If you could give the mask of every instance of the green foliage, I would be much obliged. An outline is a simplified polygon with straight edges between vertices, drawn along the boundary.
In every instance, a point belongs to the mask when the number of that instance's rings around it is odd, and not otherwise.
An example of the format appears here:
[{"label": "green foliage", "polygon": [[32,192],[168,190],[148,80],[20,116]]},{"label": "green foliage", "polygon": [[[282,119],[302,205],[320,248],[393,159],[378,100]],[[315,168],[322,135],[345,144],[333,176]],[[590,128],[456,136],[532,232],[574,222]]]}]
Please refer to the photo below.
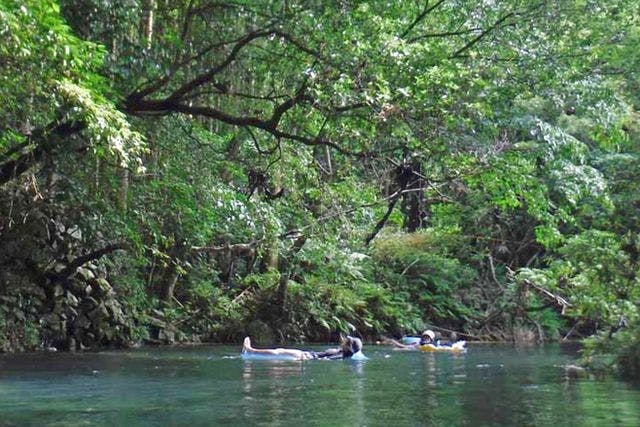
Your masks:
[{"label": "green foliage", "polygon": [[20,1],[6,0],[0,6],[0,56],[3,61],[2,83],[0,93],[4,106],[2,116],[3,122],[12,127],[25,122],[34,127],[38,127],[48,123],[48,116],[55,113],[55,97],[57,85],[63,82],[80,82],[87,87],[98,90],[104,80],[94,71],[101,63],[106,50],[99,45],[84,41],[74,35],[70,28],[60,16],[60,8],[55,1]]},{"label": "green foliage", "polygon": [[549,340],[555,340],[561,338],[560,332],[564,326],[564,322],[560,315],[553,308],[546,308],[536,313],[529,313],[529,318],[539,325],[547,335],[542,338]]},{"label": "green foliage", "polygon": [[415,310],[408,309],[404,298],[377,282],[373,276],[374,269],[371,258],[363,254],[340,248],[329,243],[315,240],[307,243],[297,256],[294,280],[289,282],[287,302],[289,322],[292,328],[289,333],[292,337],[301,335],[318,339],[322,339],[337,331],[348,333],[359,331],[381,332],[389,329],[400,330],[403,326],[416,321],[419,315]]},{"label": "green foliage", "polygon": [[605,325],[615,325],[622,319],[635,323],[639,318],[638,307],[632,303],[640,297],[640,291],[635,278],[635,265],[631,263],[626,252],[622,250],[619,238],[612,233],[595,230],[589,230],[571,238],[557,251],[563,258],[554,260],[546,270],[537,270],[521,269],[518,276],[522,280],[527,279],[546,288],[564,293],[574,305],[567,313],[578,318],[604,322]]},{"label": "green foliage", "polygon": [[98,155],[109,155],[117,158],[123,167],[137,166],[139,172],[141,168],[141,155],[144,147],[142,134],[132,130],[124,114],[117,110],[113,104],[90,90],[79,86],[68,80],[64,80],[56,84],[55,89],[59,94],[68,112],[64,118],[65,120],[86,123],[86,132],[94,144],[94,149]]},{"label": "green foliage", "polygon": [[597,371],[615,371],[624,378],[630,380],[638,380],[640,377],[640,327],[636,324],[635,326],[613,333],[603,333],[595,335],[586,340],[583,352],[582,362],[587,365],[590,369]]},{"label": "green foliage", "polygon": [[17,292],[12,292],[11,294],[0,297],[0,352],[30,351],[38,348],[41,343],[40,329],[37,318],[38,308],[38,304],[33,297]]},{"label": "green foliage", "polygon": [[409,234],[401,233],[387,234],[378,238],[374,248],[374,258],[378,265],[386,265],[387,268],[378,268],[378,279],[395,292],[402,292],[409,303],[416,307],[411,311],[419,314],[424,321],[442,321],[453,320],[457,322],[463,322],[475,314],[472,302],[465,297],[466,292],[476,279],[476,274],[472,269],[465,266],[451,253],[460,238],[456,232],[428,229],[417,233]]}]

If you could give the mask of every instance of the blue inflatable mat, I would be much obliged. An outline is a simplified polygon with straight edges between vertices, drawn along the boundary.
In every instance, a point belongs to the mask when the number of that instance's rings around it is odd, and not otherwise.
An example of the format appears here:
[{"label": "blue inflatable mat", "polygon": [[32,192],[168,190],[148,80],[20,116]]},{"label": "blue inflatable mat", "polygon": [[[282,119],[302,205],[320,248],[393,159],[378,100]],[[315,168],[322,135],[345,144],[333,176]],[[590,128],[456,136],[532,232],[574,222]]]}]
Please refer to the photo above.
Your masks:
[{"label": "blue inflatable mat", "polygon": [[289,361],[300,360],[295,357],[290,355],[279,355],[265,354],[242,351],[241,355],[242,359],[249,360],[287,360]]},{"label": "blue inflatable mat", "polygon": [[[243,350],[241,354],[241,358],[245,360],[280,360],[291,361],[300,360],[295,357],[290,355],[281,355],[265,354],[249,352]],[[369,359],[361,352],[363,351],[359,351],[353,355],[350,359],[358,361]]]},{"label": "blue inflatable mat", "polygon": [[359,351],[355,353],[354,353],[350,359],[353,360],[359,361],[360,360],[367,360],[368,358],[361,352],[363,351]]},{"label": "blue inflatable mat", "polygon": [[401,338],[401,343],[408,345],[419,344],[421,340],[421,337],[407,336],[405,336]]}]

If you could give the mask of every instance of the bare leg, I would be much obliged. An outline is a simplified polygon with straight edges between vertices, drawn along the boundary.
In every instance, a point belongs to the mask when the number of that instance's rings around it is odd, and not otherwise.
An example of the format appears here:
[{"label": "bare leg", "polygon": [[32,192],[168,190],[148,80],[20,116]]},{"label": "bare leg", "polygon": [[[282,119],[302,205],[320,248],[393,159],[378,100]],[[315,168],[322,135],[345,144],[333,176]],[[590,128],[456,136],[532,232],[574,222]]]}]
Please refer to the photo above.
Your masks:
[{"label": "bare leg", "polygon": [[291,356],[297,359],[304,360],[309,359],[310,355],[308,352],[297,349],[287,349],[283,348],[267,349],[256,349],[251,346],[251,342],[249,337],[245,337],[243,344],[243,351],[259,354],[276,355],[282,355]]}]

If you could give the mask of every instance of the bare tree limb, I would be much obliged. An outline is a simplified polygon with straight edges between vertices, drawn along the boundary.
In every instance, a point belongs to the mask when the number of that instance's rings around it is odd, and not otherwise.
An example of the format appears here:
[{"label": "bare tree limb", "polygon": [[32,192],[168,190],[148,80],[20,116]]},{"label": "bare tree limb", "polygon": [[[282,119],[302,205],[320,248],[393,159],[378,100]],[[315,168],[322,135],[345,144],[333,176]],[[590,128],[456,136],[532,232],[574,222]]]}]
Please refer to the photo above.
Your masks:
[{"label": "bare tree limb", "polygon": [[117,250],[121,250],[126,249],[127,245],[122,242],[110,244],[102,248],[78,257],[71,261],[63,270],[56,274],[56,278],[66,278],[70,276],[75,273],[76,269],[81,266],[90,261],[98,259],[105,255],[113,252]]},{"label": "bare tree limb", "polygon": [[451,55],[450,58],[456,58],[461,57],[463,53],[478,43],[484,38],[491,33],[510,24],[503,25],[508,19],[515,17],[526,18],[526,17],[542,7],[546,4],[546,0],[545,0],[533,5],[527,9],[523,10],[515,10],[505,14],[496,20],[492,25],[485,29],[479,34]]},{"label": "bare tree limb", "polygon": [[523,280],[522,283],[533,288],[537,290],[556,302],[562,309],[562,314],[564,314],[567,307],[573,306],[563,297],[553,293],[537,284],[528,280]]},{"label": "bare tree limb", "polygon": [[253,250],[265,239],[263,238],[254,240],[249,243],[227,244],[219,246],[192,246],[191,251],[195,253],[216,253],[220,252],[241,253],[245,253],[249,251]]},{"label": "bare tree limb", "polygon": [[479,27],[475,27],[467,29],[464,30],[448,31],[436,33],[427,33],[416,36],[408,40],[409,43],[413,43],[420,40],[434,38],[443,38],[447,37],[465,35],[483,30]]},{"label": "bare tree limb", "polygon": [[485,37],[496,29],[500,28],[501,24],[511,17],[516,16],[516,12],[511,12],[506,14],[501,17],[492,25],[483,31],[470,41],[460,48],[453,54],[452,53],[451,58],[456,58],[479,42]]},{"label": "bare tree limb", "polygon": [[405,38],[412,30],[415,26],[419,23],[431,12],[444,3],[445,0],[438,0],[434,5],[430,6],[428,0],[425,5],[425,9],[420,13],[408,27],[401,33],[400,38]]}]

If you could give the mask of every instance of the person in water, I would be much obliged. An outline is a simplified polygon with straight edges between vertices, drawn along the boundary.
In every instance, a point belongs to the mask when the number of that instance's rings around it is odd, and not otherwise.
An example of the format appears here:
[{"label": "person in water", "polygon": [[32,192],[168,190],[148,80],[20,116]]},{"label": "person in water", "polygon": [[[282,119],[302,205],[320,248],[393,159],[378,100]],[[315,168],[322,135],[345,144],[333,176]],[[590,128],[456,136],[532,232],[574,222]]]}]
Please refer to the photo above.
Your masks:
[{"label": "person in water", "polygon": [[435,333],[431,330],[425,330],[422,334],[421,339],[419,345],[428,345],[426,344],[438,345],[437,340],[436,342],[436,337]]},{"label": "person in water", "polygon": [[382,342],[386,344],[392,345],[398,349],[402,349],[411,350],[416,349],[420,346],[430,344],[436,346],[438,345],[435,334],[432,330],[425,330],[422,334],[419,342],[409,344],[405,344],[393,339],[387,338]]},{"label": "person in water", "polygon": [[362,349],[362,342],[360,338],[348,336],[342,340],[340,347],[330,349],[320,352],[284,348],[266,349],[257,349],[252,347],[250,337],[245,337],[243,344],[242,352],[266,355],[285,356],[289,356],[298,360],[335,359],[347,359],[351,357]]}]

